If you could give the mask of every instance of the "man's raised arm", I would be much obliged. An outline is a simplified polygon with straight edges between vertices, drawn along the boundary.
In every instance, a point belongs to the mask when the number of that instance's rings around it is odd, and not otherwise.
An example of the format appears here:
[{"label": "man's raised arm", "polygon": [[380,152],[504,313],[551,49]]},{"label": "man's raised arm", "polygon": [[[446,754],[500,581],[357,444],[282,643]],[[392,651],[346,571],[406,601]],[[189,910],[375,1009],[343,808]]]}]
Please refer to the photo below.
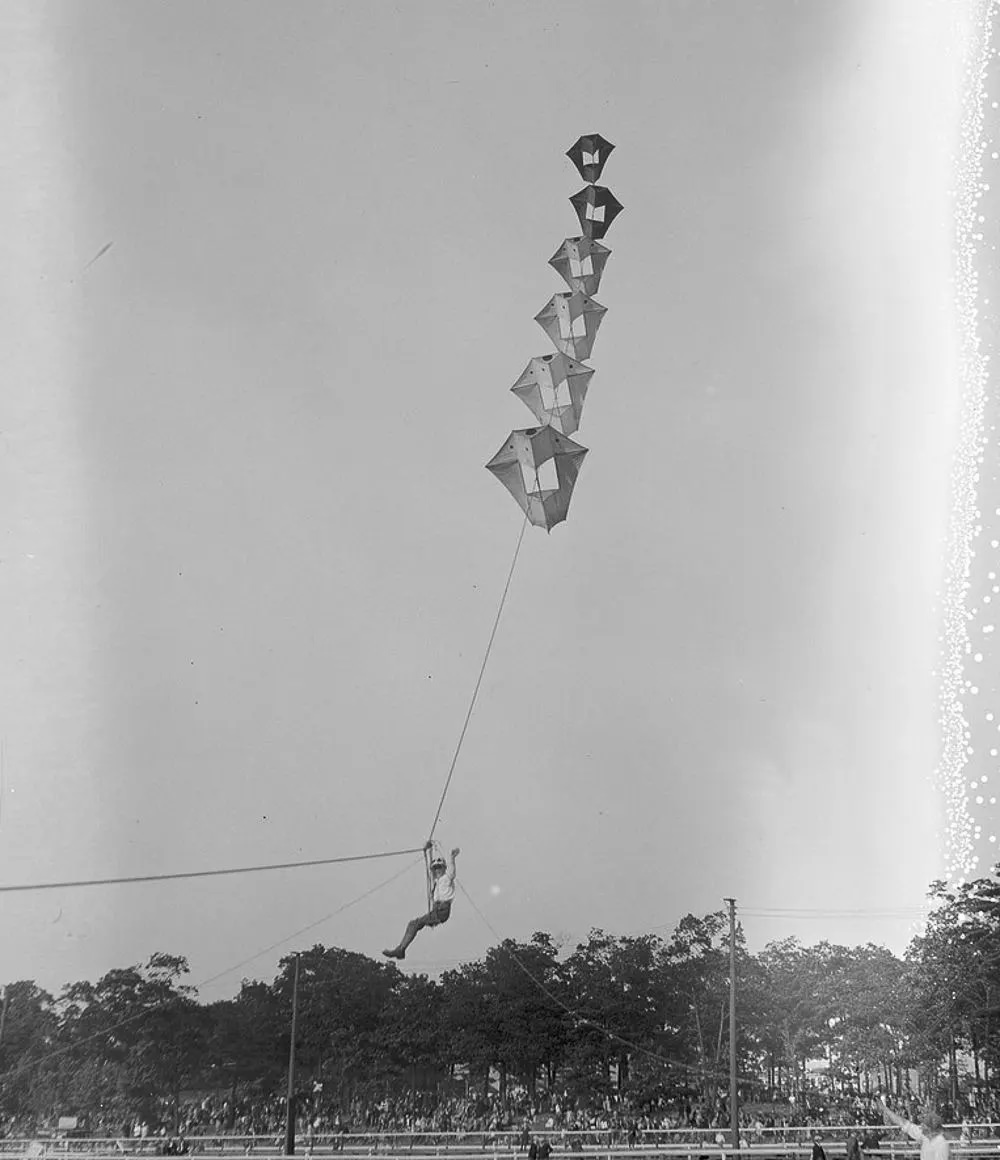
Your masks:
[{"label": "man's raised arm", "polygon": [[897,1126],[913,1139],[920,1141],[924,1139],[924,1134],[919,1126],[898,1115],[890,1109],[884,1099],[881,1100],[884,1118],[893,1123]]}]

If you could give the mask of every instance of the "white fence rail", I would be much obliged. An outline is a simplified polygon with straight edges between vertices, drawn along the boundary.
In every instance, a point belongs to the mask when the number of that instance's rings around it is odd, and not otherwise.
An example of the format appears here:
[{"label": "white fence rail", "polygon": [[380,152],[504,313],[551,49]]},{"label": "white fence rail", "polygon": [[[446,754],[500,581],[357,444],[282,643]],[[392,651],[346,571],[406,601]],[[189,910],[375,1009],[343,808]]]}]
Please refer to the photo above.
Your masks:
[{"label": "white fence rail", "polygon": [[[618,1129],[593,1131],[542,1129],[530,1132],[535,1140],[549,1140],[555,1160],[584,1154],[590,1160],[654,1160],[668,1156],[689,1157],[693,1160],[730,1160],[737,1155],[755,1160],[811,1160],[813,1136],[820,1135],[828,1160],[842,1160],[848,1134],[879,1136],[879,1148],[864,1149],[864,1157],[879,1160],[911,1160],[920,1152],[916,1144],[887,1128],[859,1125],[744,1130],[739,1154],[730,1147],[729,1132],[723,1129],[657,1129],[639,1132],[635,1145],[628,1145],[626,1132]],[[527,1160],[521,1132],[310,1133],[306,1129],[297,1135],[296,1154],[305,1157],[329,1157],[333,1160],[375,1156],[424,1158],[446,1157],[450,1160]],[[175,1154],[165,1149],[170,1139],[157,1136],[144,1139],[83,1137],[0,1139],[0,1160],[151,1160],[155,1157]],[[186,1135],[186,1154],[197,1160],[228,1160],[240,1156],[264,1160],[284,1154],[284,1132],[262,1135]],[[946,1126],[953,1160],[1000,1159],[1000,1125],[967,1125],[968,1139],[959,1139],[963,1125]]]}]

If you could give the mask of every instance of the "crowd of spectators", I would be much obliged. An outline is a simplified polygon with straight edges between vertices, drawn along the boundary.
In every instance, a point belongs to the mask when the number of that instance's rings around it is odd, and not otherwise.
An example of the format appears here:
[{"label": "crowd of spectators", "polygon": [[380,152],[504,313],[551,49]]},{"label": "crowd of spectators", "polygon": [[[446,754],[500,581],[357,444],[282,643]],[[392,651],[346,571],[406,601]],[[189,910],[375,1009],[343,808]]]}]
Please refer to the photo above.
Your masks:
[{"label": "crowd of spectators", "polygon": [[[589,1145],[651,1146],[719,1140],[729,1131],[729,1115],[723,1099],[711,1105],[690,1096],[665,1094],[640,1102],[615,1094],[590,1103],[562,1095],[533,1099],[526,1093],[472,1095],[413,1090],[396,1095],[333,1102],[318,1088],[297,1098],[296,1134],[306,1150],[312,1143],[345,1147],[352,1137],[365,1137],[372,1152],[420,1134],[485,1147],[504,1139],[529,1154],[529,1160],[544,1160],[549,1150],[578,1151]],[[204,1137],[239,1137],[251,1151],[255,1140],[282,1138],[285,1130],[285,1097],[202,1094],[183,1099],[179,1107],[167,1099],[149,1102],[125,1119],[96,1112],[83,1120],[85,1136],[112,1138],[147,1152],[180,1154],[202,1149]],[[880,1102],[873,1096],[858,1095],[749,1104],[741,1108],[741,1135],[748,1144],[799,1139],[821,1132],[827,1140],[847,1139],[850,1127],[860,1127],[861,1146],[870,1150],[893,1131],[884,1127]],[[963,1139],[1000,1134],[1000,1130],[981,1126],[1000,1122],[1000,1107],[981,1100],[978,1107],[966,1103],[944,1109],[946,1123],[961,1124]],[[13,1121],[2,1126],[1,1136],[24,1139],[39,1134],[40,1126]],[[920,1117],[918,1100],[896,1100],[895,1109],[912,1120]]]}]

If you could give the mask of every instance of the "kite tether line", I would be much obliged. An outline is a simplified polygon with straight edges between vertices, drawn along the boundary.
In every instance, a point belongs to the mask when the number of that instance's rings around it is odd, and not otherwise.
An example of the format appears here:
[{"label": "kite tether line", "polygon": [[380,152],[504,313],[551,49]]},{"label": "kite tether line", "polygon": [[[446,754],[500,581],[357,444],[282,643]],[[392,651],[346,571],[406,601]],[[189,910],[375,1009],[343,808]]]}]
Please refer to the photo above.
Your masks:
[{"label": "kite tether line", "polygon": [[510,587],[528,521],[527,512],[523,520],[511,563],[473,692],[436,811],[427,839],[427,859],[428,877],[430,877],[429,866],[434,835],[453,777],[459,756],[477,699],[494,642],[503,610]]}]

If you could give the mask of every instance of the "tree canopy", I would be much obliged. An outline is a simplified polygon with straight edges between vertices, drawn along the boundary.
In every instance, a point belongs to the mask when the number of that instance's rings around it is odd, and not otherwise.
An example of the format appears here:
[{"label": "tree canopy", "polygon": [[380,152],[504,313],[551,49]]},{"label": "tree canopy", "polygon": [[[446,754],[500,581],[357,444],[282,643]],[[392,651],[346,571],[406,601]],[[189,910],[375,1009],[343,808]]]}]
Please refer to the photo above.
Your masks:
[{"label": "tree canopy", "polygon": [[[335,1102],[353,1093],[444,1081],[460,1073],[470,1087],[514,1084],[530,1093],[557,1089],[571,1098],[600,1098],[617,1090],[645,1099],[682,1089],[717,1110],[726,1099],[729,1046],[729,925],[722,911],[683,918],[670,935],[617,936],[597,929],[575,947],[563,947],[543,931],[522,942],[507,938],[481,958],[431,979],[341,948],[316,945],[299,953],[298,1074],[302,1087]],[[935,882],[931,918],[901,958],[878,944],[851,947],[783,938],[752,955],[737,928],[738,1068],[745,1097],[762,1100],[803,1095],[809,1061],[823,1061],[828,1082],[844,1091],[901,1093],[916,1075],[919,1094],[957,1100],[960,1057],[971,1058],[974,1084],[992,1089],[1000,1046],[1000,885],[987,879],[951,889]],[[154,1099],[178,1101],[185,1090],[252,1091],[279,1097],[285,1084],[295,955],[284,957],[272,982],[245,980],[234,998],[202,1005],[190,986],[185,958],[157,951],[143,964],[114,969],[96,981],[73,981],[54,997],[28,979],[8,983],[0,1051],[0,1111],[5,1117],[86,1114],[98,1109],[107,1123]]]}]

